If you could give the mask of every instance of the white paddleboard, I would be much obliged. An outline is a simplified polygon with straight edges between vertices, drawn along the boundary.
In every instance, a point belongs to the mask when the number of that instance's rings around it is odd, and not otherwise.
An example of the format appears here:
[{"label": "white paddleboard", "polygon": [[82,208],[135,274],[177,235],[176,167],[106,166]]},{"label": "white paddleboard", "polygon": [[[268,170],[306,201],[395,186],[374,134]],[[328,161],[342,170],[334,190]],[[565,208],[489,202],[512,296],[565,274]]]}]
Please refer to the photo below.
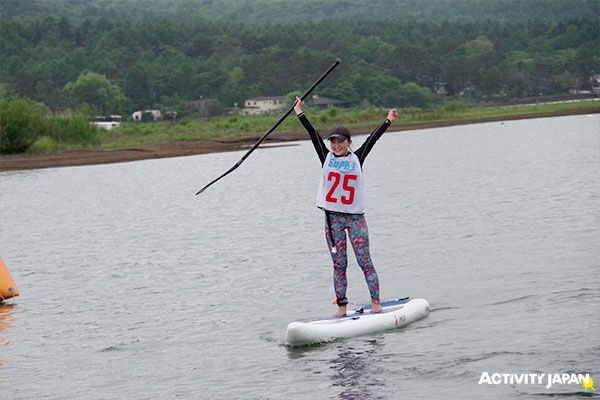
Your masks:
[{"label": "white paddleboard", "polygon": [[336,318],[331,318],[309,322],[292,322],[287,326],[286,335],[288,345],[295,346],[327,342],[335,339],[353,337],[361,335],[371,334],[403,327],[426,316],[430,310],[430,304],[425,299],[402,299],[392,301],[382,302],[382,312],[372,314],[370,305],[359,309],[348,311],[346,317]]}]

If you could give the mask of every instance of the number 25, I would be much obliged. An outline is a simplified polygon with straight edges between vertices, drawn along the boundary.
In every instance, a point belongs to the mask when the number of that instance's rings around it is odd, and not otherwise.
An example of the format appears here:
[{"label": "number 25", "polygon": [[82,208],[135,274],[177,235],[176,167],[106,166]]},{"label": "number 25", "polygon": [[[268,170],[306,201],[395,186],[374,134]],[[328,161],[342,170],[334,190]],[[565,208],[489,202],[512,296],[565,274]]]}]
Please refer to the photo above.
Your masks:
[{"label": "number 25", "polygon": [[[354,187],[350,185],[350,182],[357,180],[357,175],[349,174],[345,174],[344,176],[342,188],[348,193],[348,197],[344,196],[341,197],[341,203],[347,205],[352,204],[354,200],[355,191]],[[337,172],[332,171],[328,173],[327,181],[333,181],[331,188],[327,194],[326,199],[327,202],[337,203],[338,199],[332,196],[341,182],[341,174]]]}]

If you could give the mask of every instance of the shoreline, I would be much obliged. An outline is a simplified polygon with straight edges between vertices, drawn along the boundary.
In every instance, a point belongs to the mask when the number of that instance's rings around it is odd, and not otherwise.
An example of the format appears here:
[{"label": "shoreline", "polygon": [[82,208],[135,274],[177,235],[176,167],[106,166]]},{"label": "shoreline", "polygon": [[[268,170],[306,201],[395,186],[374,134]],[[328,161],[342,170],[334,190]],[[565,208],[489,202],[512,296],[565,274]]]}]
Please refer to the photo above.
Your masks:
[{"label": "shoreline", "polygon": [[[233,140],[205,140],[168,142],[154,145],[141,145],[118,149],[97,149],[65,151],[53,154],[43,155],[18,154],[0,156],[0,171],[10,171],[103,164],[136,161],[142,160],[195,155],[242,150],[252,145],[260,138],[261,134],[245,138]],[[600,107],[596,107],[592,110],[586,109],[561,110],[545,112],[535,112],[519,115],[478,117],[448,120],[428,121],[392,125],[389,132],[397,132],[480,123],[539,118],[600,113]],[[269,147],[281,146],[288,142],[303,140],[308,140],[308,135],[303,131],[298,132],[274,134],[265,140],[264,144],[276,144]],[[353,135],[367,134],[371,131],[355,129]]]}]

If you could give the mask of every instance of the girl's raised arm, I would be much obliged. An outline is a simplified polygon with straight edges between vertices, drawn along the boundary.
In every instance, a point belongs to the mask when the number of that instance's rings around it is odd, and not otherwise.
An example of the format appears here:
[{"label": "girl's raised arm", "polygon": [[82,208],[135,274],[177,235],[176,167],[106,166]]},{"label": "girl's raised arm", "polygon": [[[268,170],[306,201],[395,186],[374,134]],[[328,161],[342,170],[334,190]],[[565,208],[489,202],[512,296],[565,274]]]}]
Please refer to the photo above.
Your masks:
[{"label": "girl's raised arm", "polygon": [[388,111],[387,117],[384,122],[371,133],[364,143],[355,153],[358,157],[361,165],[362,166],[366,157],[369,153],[375,144],[391,124],[397,117],[397,111],[394,107]]},{"label": "girl's raised arm", "polygon": [[326,146],[323,140],[311,124],[308,119],[305,115],[302,109],[304,103],[300,97],[296,96],[296,102],[294,106],[294,110],[298,117],[300,121],[309,134],[311,141],[320,160],[322,165],[324,164],[327,154],[329,151]]}]

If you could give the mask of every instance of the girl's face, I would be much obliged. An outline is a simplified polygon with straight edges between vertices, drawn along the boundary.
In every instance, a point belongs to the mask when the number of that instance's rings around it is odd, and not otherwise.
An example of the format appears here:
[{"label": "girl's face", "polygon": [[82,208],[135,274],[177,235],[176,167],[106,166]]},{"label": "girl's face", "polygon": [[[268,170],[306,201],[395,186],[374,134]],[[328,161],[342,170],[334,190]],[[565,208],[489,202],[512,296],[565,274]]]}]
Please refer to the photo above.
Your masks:
[{"label": "girl's face", "polygon": [[339,157],[344,156],[348,153],[348,150],[352,142],[351,139],[345,139],[341,140],[336,138],[330,140],[331,146],[331,148],[334,154]]}]

